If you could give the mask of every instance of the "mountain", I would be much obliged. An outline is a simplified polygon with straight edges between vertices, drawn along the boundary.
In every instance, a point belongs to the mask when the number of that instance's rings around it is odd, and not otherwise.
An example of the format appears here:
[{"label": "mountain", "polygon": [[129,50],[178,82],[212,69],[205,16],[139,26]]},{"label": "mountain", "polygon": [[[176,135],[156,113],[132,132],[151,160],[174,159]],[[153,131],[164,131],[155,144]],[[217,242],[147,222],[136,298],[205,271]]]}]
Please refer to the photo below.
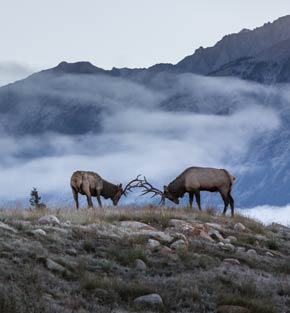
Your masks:
[{"label": "mountain", "polygon": [[222,76],[235,76],[243,79],[252,80],[265,83],[288,82],[290,74],[289,66],[290,52],[290,14],[278,19],[271,23],[267,23],[253,30],[244,29],[238,33],[228,35],[224,37],[212,47],[206,48],[201,47],[195,51],[192,55],[186,57],[175,65],[169,64],[158,64],[146,69],[137,69],[133,70],[125,69],[113,69],[112,73],[118,76],[127,77],[136,79],[136,72],[142,77],[146,75],[163,72],[178,73],[192,73],[205,75]]},{"label": "mountain", "polygon": [[[239,176],[235,184],[237,205],[244,206],[263,204],[283,205],[290,202],[290,193],[288,193],[290,165],[288,149],[290,141],[290,102],[288,94],[288,83],[290,79],[290,15],[253,30],[244,30],[239,33],[226,36],[213,47],[199,50],[176,64],[157,64],[149,68],[104,70],[88,62],[67,63],[63,62],[53,68],[36,73],[27,78],[0,88],[0,142],[5,146],[0,161],[0,165],[5,171],[7,178],[12,173],[22,170],[27,174],[21,166],[28,163],[30,172],[35,170],[33,161],[41,159],[49,167],[48,158],[62,158],[67,155],[81,155],[99,160],[100,156],[106,156],[104,164],[108,164],[114,154],[135,153],[132,161],[137,168],[137,158],[146,159],[147,148],[158,151],[155,156],[162,159],[163,179],[169,179],[177,173],[171,164],[177,164],[181,168],[190,165],[191,160],[200,160],[200,164],[221,164],[237,170]],[[80,163],[88,167],[96,163],[81,159]],[[138,147],[130,135],[135,133],[138,138]],[[42,172],[50,172],[42,169],[37,179],[42,179]],[[69,159],[61,167],[65,167],[73,161]],[[50,197],[56,197],[54,191],[49,191]],[[152,164],[159,162],[152,157]],[[167,165],[170,171],[165,175]],[[28,181],[32,187],[36,183]],[[166,150],[168,154],[161,154]]]},{"label": "mountain", "polygon": [[236,34],[227,35],[213,47],[207,48],[200,48],[196,50],[194,54],[185,58],[179,62],[176,66],[179,72],[189,72],[201,74],[208,74],[218,69],[223,65],[243,57],[252,57],[273,46],[290,38],[290,15],[282,17],[271,23],[267,23],[253,30],[249,30],[245,29]]}]

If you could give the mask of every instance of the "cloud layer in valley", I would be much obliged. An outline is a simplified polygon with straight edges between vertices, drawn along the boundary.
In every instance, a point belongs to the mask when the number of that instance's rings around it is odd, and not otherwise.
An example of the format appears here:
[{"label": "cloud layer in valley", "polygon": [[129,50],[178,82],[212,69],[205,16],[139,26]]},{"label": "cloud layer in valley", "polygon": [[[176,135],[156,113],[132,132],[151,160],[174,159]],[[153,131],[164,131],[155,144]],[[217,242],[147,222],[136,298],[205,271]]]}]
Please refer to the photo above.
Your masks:
[{"label": "cloud layer in valley", "polygon": [[[78,86],[74,78],[62,78],[62,83],[56,92],[63,97],[95,100],[103,109],[99,123],[100,132],[91,132],[81,135],[70,135],[48,132],[41,134],[18,136],[6,135],[3,131],[0,141],[0,145],[5,148],[2,153],[0,161],[1,174],[5,179],[0,182],[0,196],[3,202],[11,200],[28,198],[31,187],[36,186],[49,202],[55,205],[72,205],[69,183],[70,176],[74,170],[94,170],[107,179],[117,183],[121,182],[125,183],[140,173],[144,174],[159,187],[171,180],[187,167],[194,165],[201,166],[226,167],[238,175],[252,170],[250,165],[244,166],[238,163],[239,159],[246,155],[251,143],[266,132],[270,132],[280,127],[279,112],[268,106],[263,106],[253,96],[249,104],[249,93],[257,93],[256,84],[251,85],[237,80],[229,80],[224,89],[225,79],[199,77],[194,75],[180,75],[178,84],[174,83],[175,89],[182,88],[190,92],[199,91],[199,97],[211,97],[217,94],[230,101],[234,98],[239,100],[230,114],[215,114],[216,108],[207,109],[208,114],[188,111],[173,112],[165,110],[158,104],[169,96],[166,88],[158,92],[154,90],[121,80],[97,78],[98,84],[87,84],[82,80]],[[62,92],[61,86],[72,84],[77,86],[73,94]],[[47,85],[46,92],[50,92],[51,85]],[[134,201],[134,197],[124,201]],[[243,99],[247,102],[242,107]],[[33,89],[26,91],[33,93]],[[198,110],[205,112],[205,108]],[[133,86],[134,90],[129,89]]]},{"label": "cloud layer in valley", "polygon": [[278,223],[289,227],[290,225],[290,205],[282,206],[278,206],[260,205],[262,206],[252,207],[254,208],[240,210],[240,213],[244,215],[255,219],[262,222],[267,225],[273,223]]}]

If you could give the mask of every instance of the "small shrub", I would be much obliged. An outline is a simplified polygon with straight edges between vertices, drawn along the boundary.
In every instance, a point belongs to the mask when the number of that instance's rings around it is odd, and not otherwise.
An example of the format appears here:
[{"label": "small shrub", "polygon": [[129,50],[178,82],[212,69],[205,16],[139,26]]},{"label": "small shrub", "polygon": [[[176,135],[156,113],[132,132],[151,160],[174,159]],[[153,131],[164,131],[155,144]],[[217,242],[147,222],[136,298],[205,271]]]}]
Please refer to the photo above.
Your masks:
[{"label": "small shrub", "polygon": [[280,246],[276,238],[274,237],[272,237],[272,238],[266,241],[266,245],[268,249],[275,250],[279,250]]},{"label": "small shrub", "polygon": [[139,248],[121,248],[119,249],[113,248],[108,251],[108,256],[112,259],[116,261],[120,264],[124,266],[128,266],[133,264],[136,259],[140,259],[144,261],[145,263],[147,262],[147,258],[146,254],[143,249]]}]

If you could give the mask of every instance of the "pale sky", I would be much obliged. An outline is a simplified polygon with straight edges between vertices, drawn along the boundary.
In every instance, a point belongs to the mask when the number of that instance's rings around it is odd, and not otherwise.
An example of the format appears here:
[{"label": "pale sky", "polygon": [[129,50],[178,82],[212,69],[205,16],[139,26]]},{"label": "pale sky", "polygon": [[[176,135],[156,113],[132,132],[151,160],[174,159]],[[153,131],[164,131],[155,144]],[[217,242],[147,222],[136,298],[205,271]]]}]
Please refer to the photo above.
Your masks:
[{"label": "pale sky", "polygon": [[21,0],[0,0],[0,36],[1,40],[0,63],[15,63],[38,69],[52,67],[64,60],[70,62],[88,60],[97,66],[109,69],[114,66],[119,67],[145,67],[162,62],[176,63],[184,57],[192,53],[200,46],[211,46],[223,36],[230,33],[239,31],[244,28],[254,28],[282,16],[290,14],[290,0],[284,0],[173,0]]}]

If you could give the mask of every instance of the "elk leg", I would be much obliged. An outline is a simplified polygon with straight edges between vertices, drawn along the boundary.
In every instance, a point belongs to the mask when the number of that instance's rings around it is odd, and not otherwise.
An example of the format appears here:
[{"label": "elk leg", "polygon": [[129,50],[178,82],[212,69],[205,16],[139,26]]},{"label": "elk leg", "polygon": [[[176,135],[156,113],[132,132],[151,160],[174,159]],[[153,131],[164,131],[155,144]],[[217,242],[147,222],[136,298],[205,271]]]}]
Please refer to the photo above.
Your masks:
[{"label": "elk leg", "polygon": [[229,202],[229,199],[227,195],[226,195],[222,192],[220,192],[222,198],[224,202],[224,209],[222,214],[225,215],[226,213]]},{"label": "elk leg", "polygon": [[190,192],[189,193],[189,204],[191,209],[192,207],[194,197],[194,193]]},{"label": "elk leg", "polygon": [[197,204],[200,211],[201,211],[200,195],[200,191],[197,191],[193,194],[195,194]]},{"label": "elk leg", "polygon": [[72,187],[72,191],[74,199],[76,204],[76,208],[79,209],[78,193],[74,188],[73,189]]},{"label": "elk leg", "polygon": [[97,200],[100,208],[102,208],[102,205],[100,195],[100,191],[101,190],[97,189]]},{"label": "elk leg", "polygon": [[231,209],[231,216],[234,217],[234,200],[231,194],[230,195],[230,191],[228,195],[228,196]]},{"label": "elk leg", "polygon": [[92,197],[90,193],[87,193],[86,197],[87,195],[88,209],[90,208],[94,208],[93,207]]}]

